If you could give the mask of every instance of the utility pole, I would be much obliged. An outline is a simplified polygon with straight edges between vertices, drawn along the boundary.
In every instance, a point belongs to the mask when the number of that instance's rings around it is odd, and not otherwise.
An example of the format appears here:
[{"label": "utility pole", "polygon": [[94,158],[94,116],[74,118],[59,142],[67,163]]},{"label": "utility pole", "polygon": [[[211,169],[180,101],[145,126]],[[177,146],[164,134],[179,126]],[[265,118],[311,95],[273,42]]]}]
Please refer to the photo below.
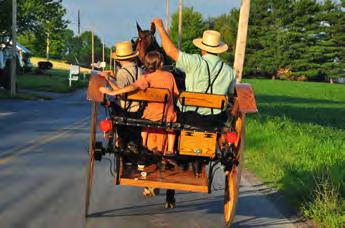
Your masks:
[{"label": "utility pole", "polygon": [[165,27],[168,34],[170,33],[169,25],[170,11],[170,0],[166,0],[166,14]]},{"label": "utility pole", "polygon": [[234,67],[238,83],[241,82],[243,71],[243,67],[244,63],[246,46],[247,38],[248,24],[249,20],[250,6],[250,0],[242,0],[241,5],[239,21],[238,28],[238,32],[237,37],[235,54]]},{"label": "utility pole", "polygon": [[[105,44],[103,39],[102,46],[102,64],[105,63]],[[104,71],[104,67],[102,67],[102,71]]]},{"label": "utility pole", "polygon": [[77,20],[78,28],[77,27],[78,33],[78,47],[77,56],[78,54],[76,62],[79,66],[80,65],[80,61],[79,63],[80,57],[80,50],[82,46],[81,42],[80,31],[81,33],[80,26],[80,10],[78,10]]},{"label": "utility pole", "polygon": [[110,54],[109,57],[110,55],[109,60],[110,72],[112,69],[112,47],[110,46],[109,50],[110,48]]},{"label": "utility pole", "polygon": [[92,29],[91,36],[92,36],[91,39],[92,51],[91,55],[92,53],[91,60],[92,64],[91,62],[92,70],[94,70],[94,32]]},{"label": "utility pole", "polygon": [[16,94],[16,62],[17,58],[16,51],[17,53],[16,42],[16,36],[17,18],[17,0],[12,0],[12,50],[11,69],[11,86],[10,84],[11,90],[11,96],[15,96]]},{"label": "utility pole", "polygon": [[178,10],[179,8],[179,14],[178,29],[178,49],[182,50],[181,49],[182,45],[182,18],[183,4],[183,0],[179,0],[179,5]]},{"label": "utility pole", "polygon": [[78,10],[78,37],[80,37],[80,10]]},{"label": "utility pole", "polygon": [[47,36],[46,43],[47,41],[46,48],[46,60],[49,61],[50,46],[51,44],[50,38],[50,34],[48,31]]}]

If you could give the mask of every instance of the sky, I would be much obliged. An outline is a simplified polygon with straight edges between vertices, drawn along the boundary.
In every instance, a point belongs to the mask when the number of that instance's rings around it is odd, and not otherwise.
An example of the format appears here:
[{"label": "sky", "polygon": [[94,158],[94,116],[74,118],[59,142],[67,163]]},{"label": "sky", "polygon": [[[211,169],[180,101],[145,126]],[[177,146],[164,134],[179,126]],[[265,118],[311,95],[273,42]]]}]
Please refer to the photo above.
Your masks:
[{"label": "sky", "polygon": [[[160,17],[165,21],[166,0],[81,0],[62,0],[67,12],[66,18],[71,22],[69,26],[76,34],[77,32],[77,17],[78,9],[80,9],[81,15],[81,32],[93,29],[98,36],[103,40],[104,40],[107,46],[113,45],[117,42],[127,40],[137,36],[136,25],[137,20],[143,29],[148,29],[153,18],[156,17]],[[201,12],[204,16],[204,18],[215,16],[228,12],[233,8],[239,8],[241,0],[184,0],[184,6],[190,7],[193,6],[195,10]],[[178,9],[178,0],[170,0],[170,14]]]}]

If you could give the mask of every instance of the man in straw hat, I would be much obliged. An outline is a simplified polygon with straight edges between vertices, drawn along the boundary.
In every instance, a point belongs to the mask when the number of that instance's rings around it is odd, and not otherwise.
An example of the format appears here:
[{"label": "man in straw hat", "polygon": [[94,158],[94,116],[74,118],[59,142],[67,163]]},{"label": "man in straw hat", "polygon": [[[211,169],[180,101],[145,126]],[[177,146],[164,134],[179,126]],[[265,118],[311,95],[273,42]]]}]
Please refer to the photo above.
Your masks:
[{"label": "man in straw hat", "polygon": [[[185,72],[186,75],[185,82],[186,91],[202,93],[226,95],[233,95],[235,84],[235,74],[232,68],[223,62],[218,55],[228,50],[228,46],[221,41],[221,35],[218,31],[208,30],[204,31],[202,38],[193,39],[193,44],[201,50],[201,55],[195,54],[188,54],[178,49],[174,44],[165,30],[161,19],[155,18],[151,22],[155,24],[156,28],[160,35],[163,48],[167,55],[176,61],[176,67]],[[227,120],[227,115],[226,111],[218,109],[204,108],[186,107],[184,113],[180,113],[178,119],[186,124],[202,127],[217,126],[223,125]],[[200,172],[201,160],[196,158],[192,163],[194,174],[198,176]]]},{"label": "man in straw hat", "polygon": [[[116,75],[112,74],[112,71],[106,71],[101,73],[107,80],[109,84],[113,90],[117,90],[125,87],[131,84],[141,77],[142,73],[141,68],[137,66],[137,57],[139,53],[133,49],[131,41],[125,41],[116,43],[115,48],[115,52],[112,53],[112,58],[116,60],[120,64],[121,68],[116,72]],[[119,146],[122,149],[129,149],[135,152],[137,149],[137,145],[141,142],[140,129],[133,127],[126,127],[123,129],[119,129]],[[119,98],[116,102],[113,102],[113,111],[118,114],[122,115],[128,114],[132,118],[140,118],[141,114],[139,111],[139,102],[125,102]],[[114,77],[109,77],[109,74],[113,76]],[[118,128],[122,128],[124,127],[118,126]]]},{"label": "man in straw hat", "polygon": [[[233,94],[235,83],[235,74],[232,68],[227,64],[223,63],[218,55],[228,50],[228,46],[221,41],[221,35],[218,31],[208,30],[204,31],[202,38],[193,39],[193,44],[201,50],[201,55],[195,54],[188,54],[178,49],[171,40],[164,27],[161,19],[154,18],[152,23],[154,23],[161,37],[163,49],[169,57],[176,61],[176,67],[185,72],[186,76],[185,81],[186,91],[203,93],[227,95]],[[186,111],[183,115],[183,119],[192,124],[196,122],[198,124],[203,123],[210,124],[210,121],[221,121],[225,122],[227,117],[225,112],[222,111],[224,110],[205,108],[186,107]]]}]

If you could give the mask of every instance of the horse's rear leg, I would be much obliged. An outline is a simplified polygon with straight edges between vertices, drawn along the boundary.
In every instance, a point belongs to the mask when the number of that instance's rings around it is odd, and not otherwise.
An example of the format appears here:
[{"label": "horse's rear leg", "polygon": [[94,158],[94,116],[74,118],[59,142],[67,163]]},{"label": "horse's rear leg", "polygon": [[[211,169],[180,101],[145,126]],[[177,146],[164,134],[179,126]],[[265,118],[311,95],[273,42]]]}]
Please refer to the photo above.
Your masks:
[{"label": "horse's rear leg", "polygon": [[166,192],[166,199],[165,208],[175,208],[176,206],[176,201],[174,196],[175,194],[175,190],[171,189],[168,189]]}]

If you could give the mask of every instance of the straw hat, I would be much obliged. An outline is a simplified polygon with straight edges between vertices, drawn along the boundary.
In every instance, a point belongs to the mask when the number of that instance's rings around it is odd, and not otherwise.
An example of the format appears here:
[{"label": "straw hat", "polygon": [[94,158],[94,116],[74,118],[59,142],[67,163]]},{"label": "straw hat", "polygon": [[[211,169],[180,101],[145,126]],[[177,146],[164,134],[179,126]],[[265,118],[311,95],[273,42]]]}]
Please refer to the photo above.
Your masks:
[{"label": "straw hat", "polygon": [[122,42],[118,42],[115,46],[116,51],[112,53],[112,58],[113,58],[117,60],[123,60],[130,59],[139,55],[139,52],[133,50],[132,43],[129,41],[124,41]]},{"label": "straw hat", "polygon": [[228,45],[222,42],[221,39],[221,35],[219,32],[212,30],[206,30],[205,32],[204,30],[203,36],[202,38],[198,38],[193,40],[193,44],[197,47],[208,52],[217,54],[222,53],[228,50]]}]

